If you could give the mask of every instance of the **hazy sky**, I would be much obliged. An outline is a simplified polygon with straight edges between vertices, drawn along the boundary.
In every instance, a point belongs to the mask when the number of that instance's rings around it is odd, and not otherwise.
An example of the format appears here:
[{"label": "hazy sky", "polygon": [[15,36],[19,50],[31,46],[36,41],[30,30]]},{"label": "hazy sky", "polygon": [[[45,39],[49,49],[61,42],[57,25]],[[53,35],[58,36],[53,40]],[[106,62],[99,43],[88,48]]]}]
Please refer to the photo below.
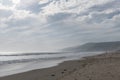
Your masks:
[{"label": "hazy sky", "polygon": [[51,51],[55,51],[62,48],[72,46],[79,45],[87,42],[102,41],[119,41],[120,39],[120,0],[0,0],[0,52],[15,52],[13,51],[22,52],[26,52]]}]

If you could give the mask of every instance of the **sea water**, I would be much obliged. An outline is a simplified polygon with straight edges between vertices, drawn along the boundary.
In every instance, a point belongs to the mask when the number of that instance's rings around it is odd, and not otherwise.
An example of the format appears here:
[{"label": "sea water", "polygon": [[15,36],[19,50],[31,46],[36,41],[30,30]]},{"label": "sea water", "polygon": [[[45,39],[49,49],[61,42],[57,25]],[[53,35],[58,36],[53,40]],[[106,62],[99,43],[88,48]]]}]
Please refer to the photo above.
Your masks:
[{"label": "sea water", "polygon": [[20,73],[32,70],[46,68],[55,66],[62,62],[70,60],[74,60],[79,59],[83,57],[95,55],[103,53],[101,52],[79,52],[75,53],[69,52],[70,53],[66,52],[68,53],[62,52],[64,53],[60,52],[62,53],[39,53],[23,54],[17,53],[19,54],[4,55],[0,55],[0,77],[5,76],[11,75],[13,74]]}]

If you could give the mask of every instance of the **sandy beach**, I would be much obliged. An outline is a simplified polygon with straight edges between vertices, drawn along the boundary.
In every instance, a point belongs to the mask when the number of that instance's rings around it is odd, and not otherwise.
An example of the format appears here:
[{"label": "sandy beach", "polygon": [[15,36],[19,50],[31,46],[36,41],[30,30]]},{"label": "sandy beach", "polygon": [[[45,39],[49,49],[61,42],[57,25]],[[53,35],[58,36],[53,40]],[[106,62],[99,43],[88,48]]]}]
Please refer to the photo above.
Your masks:
[{"label": "sandy beach", "polygon": [[49,68],[35,70],[27,72],[17,74],[9,76],[4,77],[0,77],[0,80],[120,80],[120,56],[119,52],[114,52],[116,53],[108,53],[95,56],[87,57],[85,57],[81,60],[66,61],[62,63],[57,66]]}]

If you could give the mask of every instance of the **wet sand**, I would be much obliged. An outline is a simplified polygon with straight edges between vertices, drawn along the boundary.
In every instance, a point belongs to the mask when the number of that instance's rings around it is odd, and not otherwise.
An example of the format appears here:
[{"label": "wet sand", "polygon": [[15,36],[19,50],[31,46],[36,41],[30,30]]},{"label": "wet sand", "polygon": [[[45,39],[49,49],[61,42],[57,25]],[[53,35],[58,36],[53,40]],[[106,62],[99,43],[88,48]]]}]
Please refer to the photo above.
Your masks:
[{"label": "wet sand", "polygon": [[83,58],[82,60],[78,60],[68,61],[62,63],[57,66],[49,68],[35,70],[27,72],[17,74],[9,76],[3,77],[0,78],[0,80],[120,80],[120,52],[116,52],[112,53],[108,53],[95,56],[87,57]]}]

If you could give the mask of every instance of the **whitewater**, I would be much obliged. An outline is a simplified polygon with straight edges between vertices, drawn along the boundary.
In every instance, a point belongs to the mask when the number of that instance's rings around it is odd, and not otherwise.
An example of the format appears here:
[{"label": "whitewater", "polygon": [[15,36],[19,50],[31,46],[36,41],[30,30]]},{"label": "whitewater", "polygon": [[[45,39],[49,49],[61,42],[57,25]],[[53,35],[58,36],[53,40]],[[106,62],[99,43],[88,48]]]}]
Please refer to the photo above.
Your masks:
[{"label": "whitewater", "polygon": [[68,53],[64,52],[59,52],[61,53],[34,53],[26,54],[22,54],[16,53],[18,54],[4,55],[0,55],[0,77],[5,76],[11,75],[13,74],[20,73],[33,70],[38,69],[46,68],[56,66],[60,63],[64,62],[65,61],[72,60],[76,60],[81,58],[82,59],[83,57],[95,55],[103,53],[101,52],[79,52],[75,53],[69,52],[70,53],[66,52]]}]

